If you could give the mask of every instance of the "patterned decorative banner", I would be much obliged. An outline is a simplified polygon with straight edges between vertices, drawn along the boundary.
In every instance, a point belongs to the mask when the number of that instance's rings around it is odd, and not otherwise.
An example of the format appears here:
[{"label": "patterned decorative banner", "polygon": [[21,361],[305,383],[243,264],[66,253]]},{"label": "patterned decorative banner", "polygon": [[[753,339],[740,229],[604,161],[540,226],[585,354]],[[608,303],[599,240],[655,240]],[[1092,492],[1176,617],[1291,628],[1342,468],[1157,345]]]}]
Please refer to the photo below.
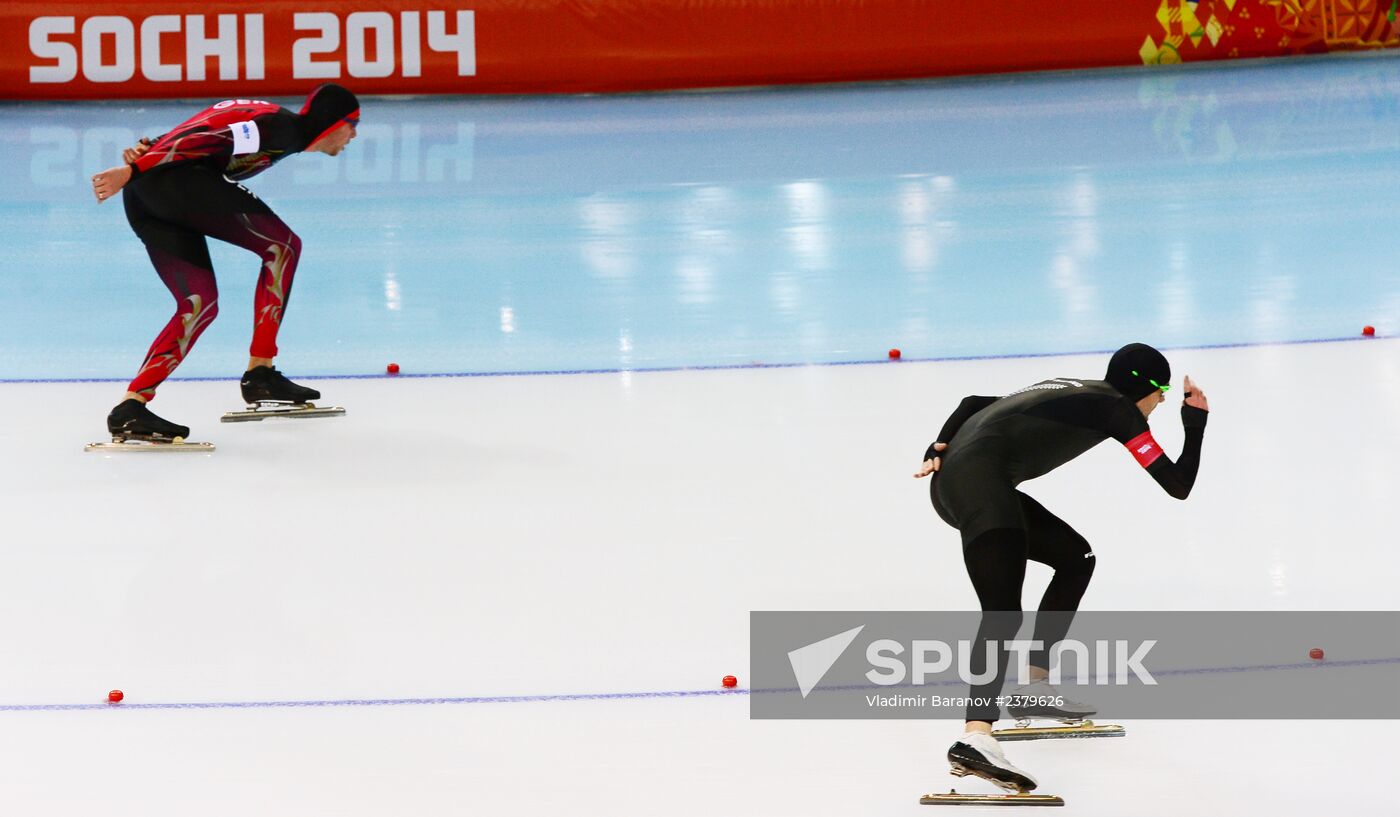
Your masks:
[{"label": "patterned decorative banner", "polygon": [[1146,36],[1139,51],[1144,64],[1173,64],[1190,61],[1246,57],[1259,57],[1396,47],[1400,42],[1394,3],[1384,5],[1374,0],[1161,0],[1155,14],[1160,31]]}]

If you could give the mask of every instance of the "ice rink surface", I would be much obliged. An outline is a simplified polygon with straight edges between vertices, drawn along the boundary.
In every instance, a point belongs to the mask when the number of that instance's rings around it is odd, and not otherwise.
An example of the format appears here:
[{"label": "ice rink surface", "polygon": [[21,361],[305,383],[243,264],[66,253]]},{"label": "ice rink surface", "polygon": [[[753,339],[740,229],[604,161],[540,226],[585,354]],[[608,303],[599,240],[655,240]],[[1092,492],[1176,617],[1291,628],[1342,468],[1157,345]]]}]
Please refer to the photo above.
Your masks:
[{"label": "ice rink surface", "polygon": [[[86,455],[170,304],[118,210],[87,199],[83,181],[122,145],[184,118],[192,104],[0,106],[0,142],[15,159],[0,197],[0,239],[15,249],[0,307],[0,497],[7,522],[0,573],[0,812],[17,814],[198,815],[568,814],[921,815],[920,793],[992,789],[948,777],[943,756],[957,722],[749,721],[747,691],[721,692],[721,675],[747,676],[749,610],[972,609],[956,533],[939,522],[912,470],[945,417],[964,394],[1002,394],[1049,376],[1099,377],[1110,349],[1135,339],[1170,347],[1175,382],[1191,374],[1213,403],[1199,482],[1187,503],[1171,500],[1112,444],[1023,487],[1092,541],[1099,563],[1084,610],[1397,610],[1400,559],[1390,533],[1400,412],[1400,232],[1400,60],[1372,58],[798,90],[555,99],[366,100],[360,138],[343,158],[294,157],[249,185],[301,233],[307,247],[282,339],[281,365],[350,410],[344,419],[223,426],[217,415],[240,406],[232,380],[171,381],[152,408],[219,446],[213,455]],[[1010,744],[1007,754],[1080,815],[1392,814],[1393,741],[1372,721],[1127,721],[1127,739]],[[236,250],[216,248],[224,310],[180,374],[223,379],[241,369],[255,264]],[[1152,421],[1168,453],[1179,451],[1178,389]],[[1032,605],[1048,576],[1032,565],[1025,598]],[[421,377],[373,377],[392,359]],[[876,363],[894,345],[906,360]]]}]

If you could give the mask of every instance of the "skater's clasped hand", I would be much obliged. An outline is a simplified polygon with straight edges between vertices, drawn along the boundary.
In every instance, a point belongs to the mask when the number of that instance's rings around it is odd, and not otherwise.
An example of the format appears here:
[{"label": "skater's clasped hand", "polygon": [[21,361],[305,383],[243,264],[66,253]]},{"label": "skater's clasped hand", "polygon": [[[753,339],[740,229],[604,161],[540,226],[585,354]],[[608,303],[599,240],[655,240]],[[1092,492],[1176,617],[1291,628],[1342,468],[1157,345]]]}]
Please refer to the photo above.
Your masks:
[{"label": "skater's clasped hand", "polygon": [[[917,472],[913,474],[914,478],[921,478],[926,477],[938,471],[941,466],[941,457],[936,457],[929,460],[925,460],[921,469]],[[947,444],[942,442],[938,442],[934,444],[934,450],[941,452],[947,448]]]},{"label": "skater's clasped hand", "polygon": [[92,177],[94,195],[100,203],[110,198],[122,189],[126,183],[130,180],[132,171],[130,165],[124,165],[105,170]]},{"label": "skater's clasped hand", "polygon": [[138,158],[146,153],[154,143],[151,139],[142,137],[135,146],[123,150],[122,156],[123,162],[129,164],[135,162]]},{"label": "skater's clasped hand", "polygon": [[1208,401],[1204,392],[1193,382],[1189,376],[1185,376],[1184,383],[1185,405],[1209,411]]}]

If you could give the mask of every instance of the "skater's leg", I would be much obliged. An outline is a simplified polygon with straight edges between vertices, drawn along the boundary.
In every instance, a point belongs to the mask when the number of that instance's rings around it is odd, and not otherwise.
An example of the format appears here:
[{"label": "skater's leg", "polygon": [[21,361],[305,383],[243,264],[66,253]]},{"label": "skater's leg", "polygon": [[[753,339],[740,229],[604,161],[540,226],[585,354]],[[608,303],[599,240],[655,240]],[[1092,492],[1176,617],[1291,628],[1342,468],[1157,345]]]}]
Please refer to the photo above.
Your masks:
[{"label": "skater's leg", "polygon": [[1029,682],[1015,690],[1007,709],[1015,719],[1050,718],[1066,721],[1080,721],[1097,713],[1093,705],[1073,700],[1047,683],[1053,650],[1067,635],[1080,601],[1091,578],[1096,560],[1088,542],[1065,522],[1052,514],[1032,498],[1017,492],[1027,529],[1029,558],[1048,565],[1055,571],[1039,606],[1033,637],[1041,645],[1029,654]]},{"label": "skater's leg", "polygon": [[[987,642],[1003,642],[1014,638],[1021,625],[1021,595],[1028,555],[1028,541],[1015,493],[994,469],[978,470],[975,459],[940,476],[932,497],[940,518],[962,531],[964,561],[983,612],[968,668],[978,677],[987,671]],[[951,746],[946,755],[954,775],[974,774],[1010,790],[1028,791],[1037,787],[1035,779],[1008,761],[990,730],[1001,713],[996,703],[1009,661],[1009,652],[999,648],[995,652],[996,671],[991,682],[971,688],[964,735]]]},{"label": "skater's leg", "polygon": [[127,399],[135,399],[143,403],[153,399],[157,388],[188,354],[198,337],[217,315],[217,286],[206,242],[202,235],[182,227],[164,222],[154,217],[131,192],[123,196],[129,222],[144,244],[157,273],[176,301],[176,312],[151,346],[138,373],[128,386]]},{"label": "skater's leg", "polygon": [[185,358],[202,332],[217,317],[217,288],[213,271],[156,249],[150,249],[149,253],[163,281],[176,300],[176,312],[151,346],[138,373],[128,386],[128,395],[145,402],[153,399],[157,388]]},{"label": "skater's leg", "polygon": [[250,351],[249,370],[258,366],[270,366],[278,351],[276,339],[290,294],[301,250],[301,239],[271,211],[264,214],[240,212],[230,224],[230,228],[214,236],[256,253],[263,259],[254,299],[254,328]]},{"label": "skater's leg", "polygon": [[192,168],[186,172],[179,169],[163,173],[156,179],[158,200],[153,208],[159,216],[205,235],[251,251],[261,258],[261,267],[254,299],[254,327],[249,366],[269,365],[278,352],[276,338],[290,294],[301,250],[301,240],[265,203],[245,187],[205,168]]},{"label": "skater's leg", "polygon": [[999,644],[1014,638],[1022,623],[1021,594],[1028,552],[1026,531],[1014,528],[995,528],[963,543],[964,560],[983,612],[981,624],[974,642],[970,665],[971,672],[977,677],[987,670],[987,643],[996,641],[996,675],[987,683],[973,686],[970,692],[972,700],[966,715],[968,731],[988,732],[1001,713],[994,700],[1000,694],[1010,654]]},{"label": "skater's leg", "polygon": [[1096,558],[1087,540],[1069,525],[1050,512],[1034,499],[1018,492],[1027,526],[1029,558],[1050,566],[1055,572],[1041,600],[1033,639],[1041,642],[1041,648],[1031,653],[1030,660],[1032,680],[1040,680],[1048,674],[1050,652],[1065,637],[1095,568]]},{"label": "skater's leg", "polygon": [[974,774],[1008,790],[1029,791],[1037,788],[1037,782],[1030,774],[1012,764],[990,733],[992,724],[1000,715],[1000,707],[995,702],[1001,691],[1010,653],[998,645],[1015,637],[1022,622],[1020,600],[1028,549],[1026,532],[1016,528],[995,528],[964,542],[964,559],[983,611],[981,623],[974,644],[969,668],[976,676],[987,670],[987,642],[997,641],[995,676],[990,682],[973,686],[970,691],[972,701],[967,710],[964,735],[949,748],[947,757],[954,775]]},{"label": "skater's leg", "polygon": [[[249,370],[259,366],[270,366],[278,351],[276,340],[286,306],[290,296],[302,245],[301,240],[284,222],[269,209],[264,212],[238,212],[225,221],[210,226],[209,235],[256,253],[262,262],[254,298],[254,328],[250,351]],[[252,196],[243,188],[231,184],[234,190]]]}]

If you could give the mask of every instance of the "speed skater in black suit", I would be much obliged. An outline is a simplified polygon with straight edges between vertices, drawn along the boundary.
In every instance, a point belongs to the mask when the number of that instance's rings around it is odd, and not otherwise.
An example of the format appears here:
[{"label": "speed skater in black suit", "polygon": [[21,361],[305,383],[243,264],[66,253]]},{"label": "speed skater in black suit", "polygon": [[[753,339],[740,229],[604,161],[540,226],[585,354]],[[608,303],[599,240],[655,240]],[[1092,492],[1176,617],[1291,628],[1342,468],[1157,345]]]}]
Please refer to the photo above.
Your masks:
[{"label": "speed skater in black suit", "polygon": [[[1112,357],[1103,381],[1053,377],[1003,397],[973,396],[965,397],[926,451],[916,478],[933,476],[929,493],[940,518],[960,532],[964,561],[984,614],[969,667],[975,676],[986,671],[987,642],[1013,640],[1022,622],[1021,592],[1028,559],[1049,565],[1055,572],[1037,609],[1068,614],[1038,617],[1034,639],[1041,647],[1030,654],[1030,684],[1016,690],[1016,698],[1064,697],[1047,684],[1050,649],[1064,638],[1095,567],[1094,555],[1085,538],[1017,487],[1022,482],[1041,476],[1110,438],[1120,443],[1171,497],[1185,500],[1195,483],[1209,407],[1205,393],[1188,377],[1184,379],[1184,401],[1180,411],[1186,439],[1180,456],[1173,462],[1154,440],[1146,419],[1164,402],[1171,375],[1167,359],[1153,347],[1135,343],[1119,349]],[[955,774],[971,773],[1011,790],[1030,791],[1038,785],[1033,777],[1008,762],[990,731],[1001,710],[991,702],[999,696],[1009,659],[1009,651],[998,647],[995,680],[972,688],[965,733],[948,751]],[[1081,719],[1095,713],[1092,707],[1065,699],[1059,708],[1011,711],[1014,716]]]}]

